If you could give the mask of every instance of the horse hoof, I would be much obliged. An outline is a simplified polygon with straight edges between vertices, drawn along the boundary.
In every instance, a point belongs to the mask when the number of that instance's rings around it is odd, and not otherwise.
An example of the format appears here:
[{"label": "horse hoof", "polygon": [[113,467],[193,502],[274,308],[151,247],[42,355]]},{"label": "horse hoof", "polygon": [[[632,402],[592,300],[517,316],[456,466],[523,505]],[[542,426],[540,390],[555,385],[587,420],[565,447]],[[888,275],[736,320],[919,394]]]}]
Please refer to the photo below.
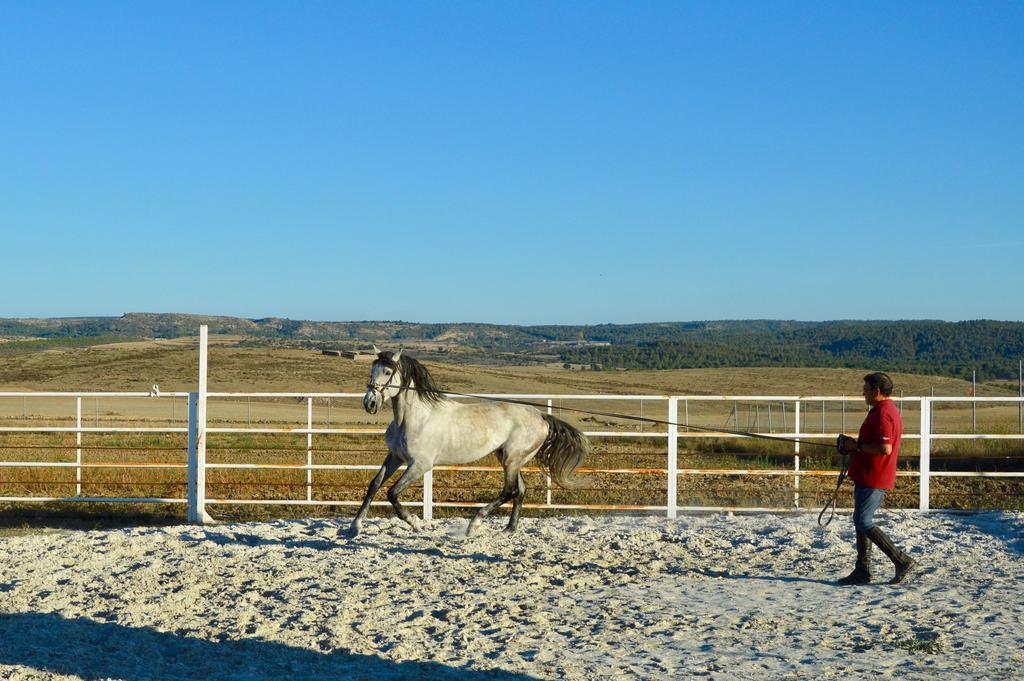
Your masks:
[{"label": "horse hoof", "polygon": [[482,523],[476,522],[472,522],[468,525],[465,536],[467,537],[471,537],[478,533]]},{"label": "horse hoof", "polygon": [[339,528],[337,535],[340,539],[341,538],[353,539],[359,535],[360,531],[359,525],[353,524],[349,528],[345,529]]}]

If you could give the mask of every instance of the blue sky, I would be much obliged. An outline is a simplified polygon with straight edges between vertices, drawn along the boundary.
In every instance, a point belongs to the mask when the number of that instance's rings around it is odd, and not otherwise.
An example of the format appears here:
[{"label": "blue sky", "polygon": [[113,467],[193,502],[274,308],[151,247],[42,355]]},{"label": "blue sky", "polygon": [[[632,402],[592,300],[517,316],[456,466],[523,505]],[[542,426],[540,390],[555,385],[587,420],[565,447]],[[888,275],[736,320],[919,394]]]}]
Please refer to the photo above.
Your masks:
[{"label": "blue sky", "polygon": [[328,320],[385,319],[511,323],[610,323],[710,319],[1024,319],[1024,3],[643,2],[113,3],[22,2],[0,4],[0,229],[6,254],[0,273],[0,317],[118,315],[132,310]]}]

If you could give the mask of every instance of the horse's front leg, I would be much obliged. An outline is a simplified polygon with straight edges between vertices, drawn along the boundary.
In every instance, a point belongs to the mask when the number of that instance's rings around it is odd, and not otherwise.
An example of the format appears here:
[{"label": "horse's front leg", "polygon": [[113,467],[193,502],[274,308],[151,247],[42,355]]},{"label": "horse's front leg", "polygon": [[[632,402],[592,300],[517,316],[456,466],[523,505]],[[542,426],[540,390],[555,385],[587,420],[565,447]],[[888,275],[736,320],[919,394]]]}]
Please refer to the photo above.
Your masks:
[{"label": "horse's front leg", "polygon": [[[361,506],[358,511],[349,529],[349,537],[354,537],[358,535],[363,521],[367,515],[373,498],[376,494],[384,482],[391,477],[400,466],[402,461],[390,450],[381,468],[372,481],[371,481]],[[341,530],[337,533],[341,535]]]},{"label": "horse's front leg", "polygon": [[402,506],[399,500],[399,496],[403,491],[422,477],[429,468],[418,462],[411,462],[400,478],[388,491],[387,496],[399,517],[417,531],[422,529],[422,522]]}]

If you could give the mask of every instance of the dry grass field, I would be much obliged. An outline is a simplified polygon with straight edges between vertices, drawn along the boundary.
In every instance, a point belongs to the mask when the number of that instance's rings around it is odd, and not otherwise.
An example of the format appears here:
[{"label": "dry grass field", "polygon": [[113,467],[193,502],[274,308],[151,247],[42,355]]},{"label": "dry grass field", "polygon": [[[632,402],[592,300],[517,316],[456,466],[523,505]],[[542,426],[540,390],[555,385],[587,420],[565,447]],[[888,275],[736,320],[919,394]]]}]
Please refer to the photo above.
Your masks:
[{"label": "dry grass field", "polygon": [[[458,392],[564,395],[851,395],[848,403],[803,402],[802,432],[855,432],[866,410],[859,397],[862,369],[708,369],[657,371],[574,372],[551,366],[501,367],[426,362],[440,387]],[[0,496],[75,496],[80,482],[82,496],[183,498],[185,494],[185,434],[92,434],[82,437],[83,470],[79,481],[74,468],[0,468]],[[579,490],[552,489],[553,504],[665,505],[666,453],[663,425],[571,412],[567,406],[665,420],[666,402],[659,399],[599,401],[566,399],[552,399],[555,414],[588,432],[615,432],[623,437],[597,437],[585,484]],[[162,393],[195,389],[199,357],[193,340],[181,339],[96,346],[88,349],[7,356],[0,363],[0,391],[147,391],[157,383]],[[239,347],[237,337],[213,337],[210,348],[208,389],[213,392],[363,393],[369,364],[303,350]],[[315,435],[310,449],[304,434],[210,434],[207,461],[212,464],[250,463],[298,466],[306,463],[379,465],[384,453],[381,435]],[[306,470],[213,468],[207,473],[210,499],[291,499],[349,503],[360,500],[372,470],[315,470],[309,486]],[[793,506],[793,476],[740,476],[724,474],[680,476],[678,502],[682,506]],[[695,437],[680,441],[679,468],[792,470],[794,450],[790,443]],[[779,433],[793,430],[793,402],[689,401],[680,405],[679,419],[695,425]],[[83,426],[185,427],[187,410],[185,398],[82,398]],[[308,401],[302,399],[210,398],[208,424],[212,427],[305,428]],[[933,441],[933,470],[945,466],[957,470],[1019,470],[1024,448],[1022,440],[977,442],[939,440]],[[1019,479],[985,480],[939,478],[932,480],[932,505],[955,508],[1022,508]],[[941,405],[934,411],[934,432],[970,432],[975,418],[978,432],[1018,432],[1018,406],[981,404],[973,416],[970,404]],[[0,461],[75,461],[75,434],[0,433]],[[68,398],[0,398],[0,425],[74,426],[76,401]],[[497,472],[446,469],[435,473],[434,499],[443,502],[480,502],[494,497],[500,484]],[[367,416],[357,398],[315,398],[312,410],[314,427],[382,430],[390,415]],[[87,523],[119,522],[129,516],[176,522],[184,515],[182,505],[72,505],[73,517]],[[351,513],[350,505],[281,506],[218,504],[210,507],[214,517],[240,519]],[[896,374],[897,395],[967,395],[970,385],[957,379]],[[8,504],[0,519],[7,526],[68,519],[67,504]],[[835,483],[832,474],[800,477],[801,508],[819,508]],[[839,461],[830,450],[804,444],[800,469],[834,471]],[[886,503],[895,506],[916,506],[917,479],[905,476]],[[536,471],[528,475],[528,504],[545,502],[545,476]],[[903,406],[907,434],[918,432],[919,405],[909,399]],[[916,470],[917,441],[908,438],[903,448],[902,469]],[[998,386],[984,386],[981,395],[1011,396],[1015,393]],[[467,514],[469,509],[437,508],[434,513]],[[156,463],[174,467],[148,468],[122,465]],[[414,488],[406,497],[414,502],[421,492]]]}]

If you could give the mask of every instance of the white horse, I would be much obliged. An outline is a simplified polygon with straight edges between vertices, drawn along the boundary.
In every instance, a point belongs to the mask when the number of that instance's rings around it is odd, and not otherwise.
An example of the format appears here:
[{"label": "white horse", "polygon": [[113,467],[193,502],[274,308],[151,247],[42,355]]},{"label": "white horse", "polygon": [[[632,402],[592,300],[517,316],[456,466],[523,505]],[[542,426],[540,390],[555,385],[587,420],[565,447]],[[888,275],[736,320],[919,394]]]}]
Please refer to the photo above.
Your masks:
[{"label": "white horse", "polygon": [[357,536],[373,498],[383,483],[405,463],[408,468],[386,493],[398,516],[415,529],[420,529],[420,521],[401,505],[398,496],[437,464],[465,464],[494,453],[504,468],[504,485],[498,498],[480,509],[467,527],[467,536],[477,531],[485,517],[507,501],[513,500],[512,512],[506,531],[515,532],[526,490],[521,470],[535,455],[561,487],[574,487],[573,473],[590,451],[590,445],[585,436],[567,423],[525,405],[498,402],[462,403],[449,399],[436,387],[426,367],[402,352],[381,352],[374,346],[377,357],[373,364],[363,404],[367,413],[376,414],[390,400],[394,416],[385,433],[388,454],[380,470],[370,484],[362,504],[351,526],[350,536]]}]

